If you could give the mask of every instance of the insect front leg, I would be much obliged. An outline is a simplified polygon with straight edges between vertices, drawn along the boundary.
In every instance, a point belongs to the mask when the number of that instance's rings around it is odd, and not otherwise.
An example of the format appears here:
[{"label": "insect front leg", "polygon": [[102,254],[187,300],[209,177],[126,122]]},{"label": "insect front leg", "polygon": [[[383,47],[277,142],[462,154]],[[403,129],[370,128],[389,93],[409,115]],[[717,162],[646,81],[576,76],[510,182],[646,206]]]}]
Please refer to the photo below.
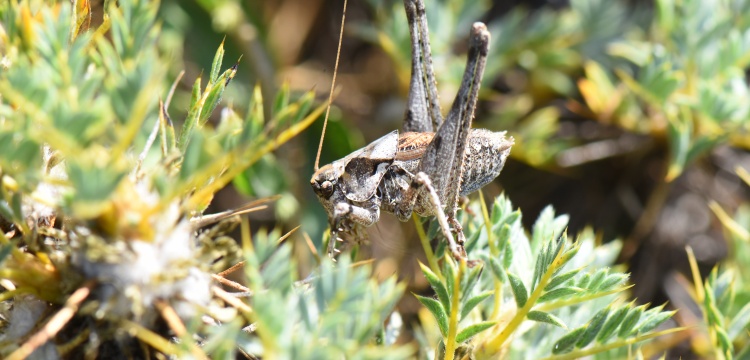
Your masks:
[{"label": "insect front leg", "polygon": [[331,259],[335,259],[335,255],[341,252],[336,247],[336,242],[341,242],[344,240],[338,237],[338,232],[346,232],[354,230],[357,224],[369,227],[378,221],[380,214],[380,209],[378,203],[369,204],[368,207],[355,205],[346,202],[342,202],[335,205],[333,215],[331,219],[331,234],[328,246],[328,254]]}]

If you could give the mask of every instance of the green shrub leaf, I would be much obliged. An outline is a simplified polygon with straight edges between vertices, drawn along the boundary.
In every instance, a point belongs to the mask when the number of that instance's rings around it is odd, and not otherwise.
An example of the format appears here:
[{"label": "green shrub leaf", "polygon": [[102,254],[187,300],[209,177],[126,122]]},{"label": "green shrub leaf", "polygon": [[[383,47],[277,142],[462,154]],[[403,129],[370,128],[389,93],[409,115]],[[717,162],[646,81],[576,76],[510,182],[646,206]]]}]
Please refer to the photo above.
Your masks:
[{"label": "green shrub leaf", "polygon": [[528,293],[526,288],[521,279],[517,276],[509,272],[507,274],[510,281],[511,286],[515,299],[516,303],[519,308],[524,307],[528,299]]},{"label": "green shrub leaf", "polygon": [[566,325],[564,324],[562,320],[551,314],[546,312],[540,311],[530,311],[527,315],[528,319],[533,321],[545,323],[560,327],[566,329],[567,329]]}]

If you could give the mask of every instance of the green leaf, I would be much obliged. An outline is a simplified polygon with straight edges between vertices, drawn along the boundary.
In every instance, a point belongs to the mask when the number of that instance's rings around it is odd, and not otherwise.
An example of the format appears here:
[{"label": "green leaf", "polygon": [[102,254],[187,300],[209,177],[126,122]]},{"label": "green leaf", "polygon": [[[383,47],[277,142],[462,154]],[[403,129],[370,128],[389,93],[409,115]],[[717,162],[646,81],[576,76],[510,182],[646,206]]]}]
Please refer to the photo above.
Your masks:
[{"label": "green leaf", "polygon": [[728,334],[730,337],[730,339],[734,339],[742,333],[750,324],[750,303],[746,304],[734,315],[728,328]]},{"label": "green leaf", "polygon": [[212,64],[209,80],[209,85],[212,85],[216,83],[220,72],[224,54],[225,53],[224,48],[224,42],[223,40],[217,49]]},{"label": "green leaf", "polygon": [[628,314],[623,321],[619,330],[618,335],[621,339],[628,336],[633,332],[635,326],[640,319],[646,305],[642,305],[637,307],[630,310]]},{"label": "green leaf", "polygon": [[661,324],[667,320],[672,317],[675,311],[670,311],[668,312],[657,312],[646,318],[638,327],[637,332],[640,333],[645,333],[650,331],[654,329]]},{"label": "green leaf", "polygon": [[549,324],[560,327],[566,329],[567,328],[563,321],[555,316],[549,313],[541,311],[531,311],[527,314],[527,318],[532,321],[540,322]]},{"label": "green leaf", "polygon": [[599,343],[604,343],[612,336],[628,314],[629,310],[629,306],[624,306],[617,310],[605,323],[602,329],[596,338]]},{"label": "green leaf", "polygon": [[548,292],[552,290],[574,277],[581,272],[582,268],[578,268],[559,275],[553,277],[550,281],[545,287],[544,290]]},{"label": "green leaf", "polygon": [[561,287],[563,288],[558,288],[545,293],[539,298],[538,302],[540,303],[554,300],[565,297],[568,297],[582,292],[582,288],[572,287]]},{"label": "green leaf", "polygon": [[438,298],[446,312],[450,312],[450,297],[448,292],[445,286],[441,281],[438,276],[434,273],[426,266],[420,262],[419,264],[422,271],[424,275],[432,287],[435,291]]},{"label": "green leaf", "polygon": [[481,323],[474,324],[467,327],[458,333],[456,337],[456,342],[461,343],[471,338],[484,330],[488,329],[496,324],[496,322],[479,322]]},{"label": "green leaf", "polygon": [[490,258],[485,262],[490,264],[490,269],[492,273],[495,278],[496,279],[502,283],[506,281],[507,279],[507,275],[504,269],[498,260],[494,258]]},{"label": "green leaf", "polygon": [[587,288],[592,291],[596,291],[598,288],[603,282],[608,273],[609,269],[600,269],[595,273],[591,279],[591,281],[588,285]]},{"label": "green leaf", "polygon": [[71,182],[76,191],[75,202],[93,202],[106,200],[113,192],[127,173],[124,171],[120,171],[110,168],[103,168],[95,166],[85,166],[75,162],[71,162],[68,166],[68,173]]},{"label": "green leaf", "polygon": [[629,275],[620,273],[614,273],[608,275],[605,280],[602,281],[600,285],[597,289],[591,289],[597,291],[606,291],[611,289],[621,284],[626,281],[629,277]]},{"label": "green leaf", "polygon": [[519,308],[524,307],[528,298],[528,293],[526,288],[522,281],[519,277],[509,272],[507,274],[510,281],[511,286],[515,299],[516,303]]},{"label": "green leaf", "polygon": [[717,338],[719,344],[725,354],[731,354],[733,350],[733,345],[731,340],[728,336],[724,329],[720,327],[715,327]]},{"label": "green leaf", "polygon": [[554,345],[552,351],[553,354],[561,354],[569,352],[573,350],[576,343],[583,334],[585,330],[585,327],[580,327],[573,330],[559,339]]},{"label": "green leaf", "polygon": [[458,285],[454,284],[455,280],[455,274],[456,272],[455,263],[452,257],[448,256],[445,259],[443,266],[443,275],[445,279],[446,288],[448,293],[452,295],[454,287]]},{"label": "green leaf", "polygon": [[610,311],[610,307],[606,307],[608,308],[603,309],[596,313],[585,328],[586,329],[583,334],[576,343],[575,347],[581,348],[585,347],[592,342],[602,329],[606,321]]},{"label": "green leaf", "polygon": [[[466,277],[462,285],[462,290],[460,299],[462,300],[469,298],[470,295],[477,283],[484,267],[483,268],[483,264],[478,264],[472,268]],[[480,232],[476,232],[477,234]]]},{"label": "green leaf", "polygon": [[461,319],[465,318],[471,311],[475,307],[480,303],[489,297],[493,295],[494,292],[491,290],[484,292],[477,295],[468,299],[464,305],[461,311],[460,318]]},{"label": "green leaf", "polygon": [[212,84],[212,85],[201,109],[198,124],[200,127],[204,126],[209,117],[217,106],[221,99],[225,88],[234,77],[236,73],[238,65],[236,64],[222,74],[217,83]]},{"label": "green leaf", "polygon": [[437,322],[443,337],[447,337],[448,331],[448,317],[445,310],[439,301],[431,298],[418,295],[414,294],[417,298],[432,314],[435,318]]},{"label": "green leaf", "polygon": [[186,148],[193,131],[197,124],[201,108],[199,103],[201,96],[201,79],[199,76],[195,81],[192,89],[189,110],[182,129],[178,143],[179,147],[183,152]]},{"label": "green leaf", "polygon": [[508,240],[508,242],[506,242],[503,251],[503,264],[505,269],[508,269],[513,264],[514,252],[511,244]]}]

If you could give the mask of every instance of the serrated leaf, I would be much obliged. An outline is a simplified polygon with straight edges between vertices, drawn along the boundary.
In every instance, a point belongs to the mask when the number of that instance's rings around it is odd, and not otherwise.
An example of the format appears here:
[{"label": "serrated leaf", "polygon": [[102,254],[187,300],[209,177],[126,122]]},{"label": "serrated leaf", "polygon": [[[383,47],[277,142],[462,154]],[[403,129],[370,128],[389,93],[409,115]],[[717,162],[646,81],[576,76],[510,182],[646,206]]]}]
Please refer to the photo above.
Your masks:
[{"label": "serrated leaf", "polygon": [[443,337],[447,337],[448,331],[448,317],[445,310],[439,301],[431,298],[418,295],[414,294],[417,298],[432,314],[435,318],[437,322]]},{"label": "serrated leaf", "polygon": [[521,308],[521,307],[525,306],[526,302],[528,299],[528,293],[526,288],[521,279],[517,276],[509,272],[507,274],[509,279],[514,297],[516,301],[517,307]]},{"label": "serrated leaf", "polygon": [[559,339],[553,346],[552,351],[553,354],[561,354],[569,352],[573,350],[576,343],[582,335],[585,329],[586,328],[580,327],[573,330]]},{"label": "serrated leaf", "polygon": [[447,289],[436,274],[433,272],[426,266],[420,262],[419,264],[422,271],[424,275],[430,284],[433,289],[434,289],[439,300],[446,312],[450,312],[450,298]]},{"label": "serrated leaf", "polygon": [[587,326],[583,334],[577,342],[575,346],[578,348],[582,348],[585,347],[591,343],[601,331],[606,321],[610,311],[610,307],[606,307],[608,308],[603,309],[596,313]]},{"label": "serrated leaf", "polygon": [[481,323],[474,324],[467,327],[459,332],[456,337],[456,343],[462,343],[467,340],[468,340],[479,333],[487,329],[488,329],[496,324],[496,322],[479,322]]},{"label": "serrated leaf", "polygon": [[575,287],[561,287],[563,288],[558,288],[545,293],[540,297],[538,302],[540,303],[555,300],[561,298],[566,297],[580,293],[582,289]]},{"label": "serrated leaf", "polygon": [[527,314],[527,318],[532,321],[540,322],[549,324],[563,328],[567,329],[566,325],[564,324],[562,320],[551,314],[546,312],[540,311],[531,311]]},{"label": "serrated leaf", "polygon": [[494,291],[490,290],[477,295],[468,299],[463,306],[461,313],[460,319],[465,318],[471,311],[475,307],[480,303],[489,297],[493,295]]}]

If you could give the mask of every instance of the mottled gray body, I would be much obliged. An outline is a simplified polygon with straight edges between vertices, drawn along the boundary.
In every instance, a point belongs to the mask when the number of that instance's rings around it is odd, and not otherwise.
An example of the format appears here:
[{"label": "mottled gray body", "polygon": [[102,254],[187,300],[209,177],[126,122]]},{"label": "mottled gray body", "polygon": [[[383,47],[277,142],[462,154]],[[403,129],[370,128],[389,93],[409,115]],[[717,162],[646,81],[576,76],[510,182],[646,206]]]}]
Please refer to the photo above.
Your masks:
[{"label": "mottled gray body", "polygon": [[[311,185],[327,212],[331,223],[332,236],[329,245],[329,256],[336,250],[334,245],[339,233],[353,233],[361,237],[360,225],[369,226],[378,221],[381,209],[394,214],[404,222],[415,212],[422,216],[435,215],[455,257],[463,257],[463,235],[460,223],[456,219],[458,197],[475,191],[494,179],[500,173],[513,145],[513,138],[505,138],[505,132],[493,132],[481,129],[471,129],[479,88],[489,49],[489,33],[483,23],[475,23],[471,28],[467,64],[459,91],[445,120],[441,114],[432,64],[424,5],[423,0],[404,0],[412,43],[412,71],[408,101],[402,134],[394,131],[359,150],[316,171],[311,180]],[[457,244],[452,238],[449,222],[457,236]]]},{"label": "mottled gray body", "polygon": [[[414,177],[418,170],[426,146],[417,146],[406,151],[400,147],[395,160],[388,168],[378,188],[378,194],[381,209],[386,212],[394,214],[402,221],[407,221],[411,216],[412,211],[423,217],[434,215],[436,210],[426,195],[424,188],[419,190],[412,208],[410,208],[406,195],[414,184]],[[463,158],[463,168],[458,189],[459,196],[465,196],[479,189],[496,178],[500,173],[510,152],[512,141],[505,137],[505,132],[493,132],[483,129],[472,129],[469,133],[467,143]],[[417,137],[417,133],[406,133],[402,135],[402,143],[411,138]],[[419,136],[430,142],[434,136],[434,133],[419,133]],[[441,198],[441,204],[447,204],[446,198]]]}]

